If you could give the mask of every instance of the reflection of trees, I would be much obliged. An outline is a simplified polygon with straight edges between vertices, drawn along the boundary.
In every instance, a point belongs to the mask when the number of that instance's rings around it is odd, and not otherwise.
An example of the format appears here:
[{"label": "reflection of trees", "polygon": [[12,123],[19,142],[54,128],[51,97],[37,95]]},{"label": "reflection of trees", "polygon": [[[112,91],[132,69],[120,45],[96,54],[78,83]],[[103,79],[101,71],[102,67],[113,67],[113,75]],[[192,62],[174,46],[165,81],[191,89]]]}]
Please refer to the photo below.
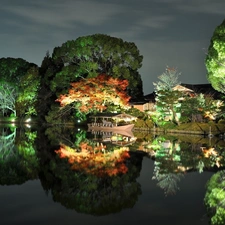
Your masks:
[{"label": "reflection of trees", "polygon": [[[179,190],[178,182],[179,182],[181,178],[183,178],[184,174],[176,171],[177,172],[175,172],[163,170],[162,171],[160,167],[161,163],[156,161],[153,175],[152,179],[155,180],[157,180],[157,185],[162,189],[163,189],[166,196],[176,194],[177,190]],[[169,164],[168,162],[167,167]]]},{"label": "reflection of trees", "polygon": [[41,143],[41,139],[43,139],[47,142],[42,144],[50,143],[48,145],[54,146],[58,146],[60,143],[64,143],[64,144],[72,147],[76,147],[80,144],[79,143],[85,140],[87,135],[87,131],[84,128],[82,129],[77,130],[77,128],[64,126],[54,126],[50,127],[46,128],[48,129],[39,130],[38,133],[39,133],[38,137],[39,138]]},{"label": "reflection of trees", "polygon": [[179,142],[175,141],[165,140],[160,143],[159,147],[155,152],[155,161],[157,165],[158,170],[163,174],[163,173],[176,172],[182,171],[182,164],[180,156],[180,146]]},{"label": "reflection of trees", "polygon": [[199,173],[201,173],[205,170],[212,170],[216,168],[221,169],[219,168],[224,167],[225,164],[224,159],[224,147],[222,146],[209,147],[207,146],[200,146],[198,150],[194,151],[192,151],[187,148],[183,148],[181,152],[181,159],[183,166],[184,167],[190,169],[199,171]]},{"label": "reflection of trees", "polygon": [[[148,145],[149,149],[149,152],[151,152],[151,157],[155,158],[156,161],[160,163],[160,171],[175,172],[181,172],[193,170],[197,170],[201,173],[205,170],[212,170],[216,168],[224,167],[225,164],[224,159],[225,154],[224,147],[224,142],[215,142],[214,145],[210,145],[204,142],[200,144],[182,141],[182,142],[178,139],[174,137],[167,136],[167,139],[163,138],[163,136],[158,136],[152,143]],[[199,137],[198,139],[200,142],[201,140]],[[209,142],[208,138],[206,142]]]},{"label": "reflection of trees", "polygon": [[183,176],[182,169],[182,164],[180,158],[180,146],[178,142],[174,141],[173,142],[168,140],[162,140],[162,142],[157,144],[157,149],[155,155],[155,165],[153,177],[152,179],[154,179],[158,181],[157,185],[162,189],[163,189],[166,196],[168,195],[175,194],[178,189],[179,191],[178,183]]},{"label": "reflection of trees", "polygon": [[16,134],[16,129],[10,128],[12,129],[6,127],[2,127],[2,129],[0,139],[0,154],[1,160],[7,160],[7,158],[11,157],[15,154],[15,150],[14,145]]},{"label": "reflection of trees", "polygon": [[201,173],[206,170],[217,171],[225,166],[224,158],[225,154],[224,147],[219,145],[215,145],[215,147],[198,145],[194,145],[195,147],[198,146],[198,148],[191,148],[193,147],[191,143],[185,142],[180,143],[179,141],[175,140],[171,140],[167,139],[165,142],[165,139],[158,137],[157,140],[158,140],[157,144],[151,146],[157,146],[154,153],[155,165],[153,179],[158,180],[158,186],[164,190],[165,194],[169,194],[174,193],[179,189],[177,185],[178,181],[183,177],[183,172],[190,171],[197,171]]},{"label": "reflection of trees", "polygon": [[[55,155],[55,153],[47,148],[48,144],[43,144],[39,153],[41,158],[41,167],[40,178],[42,185],[46,192],[51,191],[54,201],[59,202],[67,208],[74,209],[78,212],[86,213],[96,215],[102,215],[120,211],[124,208],[129,208],[133,207],[141,193],[141,189],[140,185],[136,180],[140,173],[143,155],[135,153],[119,150],[114,163],[113,162],[113,152],[117,150],[108,147],[102,151],[95,149],[97,158],[89,157],[91,154],[86,151],[94,146],[94,142],[85,138],[81,138],[82,135],[73,134],[72,137],[77,137],[77,141],[75,138],[70,142],[80,146],[75,151],[70,147],[63,144],[60,149],[64,151],[57,152],[60,155]],[[120,173],[106,173],[107,169],[105,167],[113,169],[118,162],[122,164],[128,169],[118,172]],[[68,155],[65,157],[60,158],[61,154],[66,154],[65,149]],[[49,143],[48,139],[42,139],[42,142]],[[125,157],[122,153],[129,154],[129,157]],[[106,162],[101,162],[104,158],[104,153]],[[44,145],[46,148],[42,149]],[[100,144],[98,147],[102,147]]]},{"label": "reflection of trees", "polygon": [[220,225],[225,224],[225,170],[218,172],[212,176],[210,180],[208,181],[207,186],[206,194],[204,200],[206,206],[209,214],[210,220],[212,225]]},{"label": "reflection of trees", "polygon": [[84,173],[89,173],[93,174],[97,176],[102,176],[106,175],[111,176],[119,174],[126,173],[128,169],[125,164],[126,159],[130,157],[129,152],[128,153],[129,147],[117,147],[117,149],[112,151],[107,151],[107,147],[101,143],[97,142],[95,146],[89,145],[85,142],[80,142],[80,149],[74,149],[64,145],[61,145],[60,149],[55,152],[61,157],[59,158],[67,158],[72,170],[78,171],[82,171]]},{"label": "reflection of trees", "polygon": [[[0,142],[1,147],[0,151],[1,155],[0,162],[0,184],[6,185],[17,184],[21,184],[30,179],[36,178],[38,168],[38,164],[35,149],[34,151],[33,144],[35,144],[31,141],[30,137],[34,137],[32,132],[28,132],[24,133],[17,132],[17,129],[15,128],[9,133],[10,129],[8,128],[1,133]],[[23,135],[17,135],[21,133]]]},{"label": "reflection of trees", "polygon": [[[61,190],[52,189],[53,197],[55,201],[59,202],[67,208],[74,209],[78,212],[86,213],[96,215],[103,215],[118,212],[125,208],[132,208],[137,201],[138,197],[141,193],[140,185],[136,181],[135,173],[129,173],[118,176],[96,177],[98,176],[84,174],[80,173],[76,173],[77,179],[77,186],[69,186],[65,189],[65,184],[68,184],[70,177],[68,181],[63,180],[61,184],[63,184],[60,189]],[[136,172],[136,168],[132,169]]]}]

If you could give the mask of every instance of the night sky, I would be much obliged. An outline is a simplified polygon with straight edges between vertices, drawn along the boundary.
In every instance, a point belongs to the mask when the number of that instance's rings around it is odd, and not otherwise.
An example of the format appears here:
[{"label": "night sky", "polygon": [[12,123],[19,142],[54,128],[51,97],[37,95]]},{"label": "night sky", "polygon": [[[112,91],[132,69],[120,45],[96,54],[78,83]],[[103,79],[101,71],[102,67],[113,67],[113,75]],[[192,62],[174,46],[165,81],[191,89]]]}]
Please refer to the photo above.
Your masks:
[{"label": "night sky", "polygon": [[6,57],[21,58],[34,63],[40,66],[43,59],[48,50],[51,54],[53,49],[58,46],[69,40],[74,40],[82,36],[90,35],[99,33],[121,38],[125,41],[134,42],[137,46],[144,58],[142,67],[139,71],[142,77],[144,94],[150,94],[154,89],[153,82],[158,82],[158,76],[162,74],[167,66],[176,68],[181,74],[179,82],[193,84],[200,84],[207,83],[206,72],[204,61],[211,38],[216,27],[221,24],[225,17],[225,0],[127,0],[37,0],[0,0],[1,5],[0,10],[1,29],[0,36],[1,48],[0,57]]}]

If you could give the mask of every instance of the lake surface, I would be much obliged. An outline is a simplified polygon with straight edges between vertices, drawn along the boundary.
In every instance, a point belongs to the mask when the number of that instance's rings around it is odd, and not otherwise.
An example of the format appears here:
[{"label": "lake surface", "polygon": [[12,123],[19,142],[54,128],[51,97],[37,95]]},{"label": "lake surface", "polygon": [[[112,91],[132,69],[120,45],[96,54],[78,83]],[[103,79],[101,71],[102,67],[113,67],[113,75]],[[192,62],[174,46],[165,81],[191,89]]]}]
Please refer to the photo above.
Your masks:
[{"label": "lake surface", "polygon": [[[182,145],[180,139],[172,139],[173,147],[173,153],[169,152],[170,159],[164,156],[158,156],[152,152],[153,144],[147,150],[143,147],[144,143],[149,145],[159,138],[151,135],[144,135],[144,138],[138,137],[135,143],[130,146],[131,155],[126,160],[127,171],[112,175],[103,174],[99,175],[99,168],[89,171],[85,167],[72,170],[67,158],[60,157],[54,152],[62,147],[62,141],[64,140],[63,146],[76,143],[78,139],[93,140],[93,136],[83,131],[81,133],[59,128],[49,131],[24,128],[1,128],[1,171],[0,188],[1,224],[8,225],[19,224],[23,225],[72,224],[106,224],[110,225],[137,224],[155,224],[160,225],[164,224],[183,225],[210,225],[204,201],[208,181],[217,171],[218,159],[210,159],[211,168],[204,159],[198,161],[202,151],[199,146],[200,141]],[[185,158],[192,161],[193,166],[187,161],[181,161]],[[217,140],[216,145],[222,145],[223,141]],[[209,147],[203,141],[201,145],[205,148]],[[107,161],[105,165],[111,166],[112,161]],[[155,151],[161,152],[166,150],[161,148]],[[187,156],[188,147],[191,157]],[[135,151],[142,145],[142,150]],[[204,166],[200,168],[199,166],[204,161]],[[194,148],[200,148],[197,152]],[[182,146],[186,146],[183,151]]]}]

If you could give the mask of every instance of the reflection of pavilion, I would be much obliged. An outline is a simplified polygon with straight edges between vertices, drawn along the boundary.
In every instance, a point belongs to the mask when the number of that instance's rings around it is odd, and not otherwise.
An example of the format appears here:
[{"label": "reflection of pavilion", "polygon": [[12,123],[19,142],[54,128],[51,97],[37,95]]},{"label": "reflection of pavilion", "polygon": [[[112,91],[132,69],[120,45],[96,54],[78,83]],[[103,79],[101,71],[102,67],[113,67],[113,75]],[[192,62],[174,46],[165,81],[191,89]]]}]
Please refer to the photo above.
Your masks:
[{"label": "reflection of pavilion", "polygon": [[103,143],[109,142],[116,145],[123,146],[127,146],[133,144],[136,140],[137,138],[134,136],[132,131],[130,130],[110,131],[112,132],[108,131],[96,130],[98,131],[91,131],[91,132],[93,136],[93,140],[99,141]]},{"label": "reflection of pavilion", "polygon": [[123,114],[125,113],[120,114],[110,113],[98,113],[100,114],[91,115],[89,118],[92,120],[89,124],[88,122],[88,127],[89,131],[106,131],[110,132],[110,131],[114,132],[125,131],[132,131],[134,125],[132,122],[133,120],[134,122],[137,118],[128,114]]}]

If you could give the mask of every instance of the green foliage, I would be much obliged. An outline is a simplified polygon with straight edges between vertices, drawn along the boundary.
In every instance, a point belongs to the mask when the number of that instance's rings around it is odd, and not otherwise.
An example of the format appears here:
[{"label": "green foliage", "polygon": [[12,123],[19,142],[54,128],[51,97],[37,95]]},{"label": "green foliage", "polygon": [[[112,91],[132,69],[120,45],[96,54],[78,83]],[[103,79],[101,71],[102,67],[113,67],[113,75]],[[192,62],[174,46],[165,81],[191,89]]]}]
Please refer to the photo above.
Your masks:
[{"label": "green foliage", "polygon": [[182,97],[183,93],[177,90],[161,90],[157,92],[156,103],[156,111],[160,113],[163,120],[170,120],[178,124],[179,120],[177,117],[177,113],[181,112],[180,111],[180,104],[181,106],[179,99]]},{"label": "green foliage", "polygon": [[205,63],[207,71],[208,72],[207,77],[209,81],[216,90],[220,92],[225,93],[225,20],[218,26],[217,26],[212,36],[209,48],[208,49],[208,53],[205,60]]},{"label": "green foliage", "polygon": [[20,80],[25,74],[30,67],[36,66],[35,64],[27,62],[26,60],[19,58],[0,58],[0,81],[4,81],[12,83],[16,86],[17,86],[20,81]]},{"label": "green foliage", "polygon": [[146,127],[147,127],[147,125],[144,120],[138,118],[136,122],[135,123],[135,127],[143,127],[141,128]]},{"label": "green foliage", "polygon": [[172,129],[176,127],[176,124],[173,123],[169,121],[170,122],[164,122],[161,126],[162,128],[167,129]]},{"label": "green foliage", "polygon": [[65,108],[62,110],[61,111],[57,105],[52,105],[51,109],[47,115],[45,117],[45,121],[46,119],[47,123],[52,124],[63,124],[63,121],[68,114],[67,108]]},{"label": "green foliage", "polygon": [[144,119],[145,118],[149,116],[144,112],[143,112],[138,109],[131,107],[133,108],[129,108],[128,110],[125,110],[125,113],[129,114],[136,117]]},{"label": "green foliage", "polygon": [[38,161],[34,147],[34,142],[36,138],[36,132],[29,132],[31,131],[23,132],[18,132],[17,128],[11,128],[13,132],[9,132],[9,130],[5,129],[5,132],[1,132],[0,141],[1,139],[0,160],[0,184],[6,185],[19,184],[23,183],[28,180],[37,178],[38,171],[39,167]]},{"label": "green foliage", "polygon": [[220,171],[213,175],[207,184],[207,189],[206,194],[204,200],[206,206],[210,215],[212,225],[221,225],[225,223],[225,200],[224,202],[225,196],[225,189],[224,191],[225,183],[225,176],[224,171]]},{"label": "green foliage", "polygon": [[198,98],[194,97],[187,96],[185,99],[186,100],[182,102],[181,109],[182,113],[186,115],[190,115],[191,116],[192,114],[196,114],[200,112],[199,110],[201,107],[201,103]]},{"label": "green foliage", "polygon": [[17,115],[20,117],[27,115],[31,116],[33,115],[37,115],[36,109],[37,97],[40,84],[40,80],[38,68],[36,67],[31,67],[27,72],[21,79],[21,81],[19,87],[19,94],[17,99],[16,104]]},{"label": "green foliage", "polygon": [[220,119],[218,122],[218,124],[225,124],[225,120],[224,119]]}]

